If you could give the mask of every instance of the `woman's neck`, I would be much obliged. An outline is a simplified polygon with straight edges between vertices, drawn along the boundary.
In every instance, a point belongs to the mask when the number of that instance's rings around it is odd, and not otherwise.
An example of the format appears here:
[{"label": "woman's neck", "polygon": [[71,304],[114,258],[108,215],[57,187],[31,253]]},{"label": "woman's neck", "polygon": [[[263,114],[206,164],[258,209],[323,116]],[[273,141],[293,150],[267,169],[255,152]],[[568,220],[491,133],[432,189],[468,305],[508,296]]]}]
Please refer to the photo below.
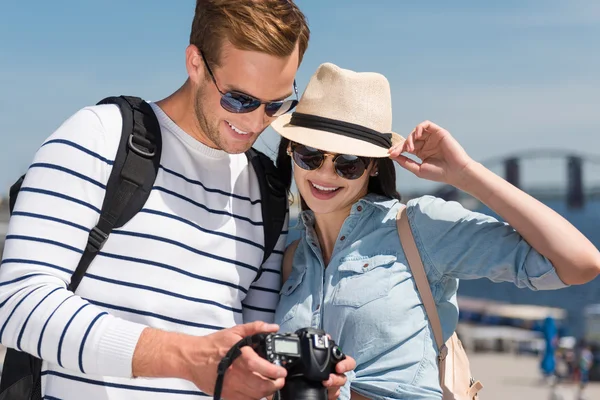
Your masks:
[{"label": "woman's neck", "polygon": [[346,218],[350,215],[351,207],[331,213],[321,214],[315,213],[315,229],[319,242],[325,267],[328,265],[333,252],[338,235]]}]

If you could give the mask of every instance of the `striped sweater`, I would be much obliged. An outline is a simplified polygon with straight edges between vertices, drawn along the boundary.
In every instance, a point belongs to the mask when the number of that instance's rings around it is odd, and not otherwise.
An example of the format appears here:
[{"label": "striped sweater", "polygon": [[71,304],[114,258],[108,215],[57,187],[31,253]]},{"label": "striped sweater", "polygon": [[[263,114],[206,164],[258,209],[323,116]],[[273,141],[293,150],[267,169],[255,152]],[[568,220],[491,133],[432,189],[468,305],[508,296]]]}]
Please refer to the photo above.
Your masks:
[{"label": "striped sweater", "polygon": [[195,399],[204,396],[191,382],[177,379],[132,379],[132,356],[142,330],[147,326],[195,335],[206,335],[234,325],[255,320],[273,321],[280,283],[280,265],[287,232],[282,232],[275,251],[264,264],[261,279],[253,283],[262,260],[264,239],[258,181],[244,154],[232,155],[206,147],[185,133],[155,104],[151,104],[161,125],[163,144],[161,163],[153,189],[145,206],[132,220],[112,233],[102,250],[90,266],[76,293],[69,292],[66,287],[86,245],[88,232],[97,222],[121,132],[121,114],[115,105],[92,106],[80,110],[60,126],[39,149],[29,169],[9,224],[0,273],[0,343],[43,358],[42,377],[43,393],[47,399]]}]

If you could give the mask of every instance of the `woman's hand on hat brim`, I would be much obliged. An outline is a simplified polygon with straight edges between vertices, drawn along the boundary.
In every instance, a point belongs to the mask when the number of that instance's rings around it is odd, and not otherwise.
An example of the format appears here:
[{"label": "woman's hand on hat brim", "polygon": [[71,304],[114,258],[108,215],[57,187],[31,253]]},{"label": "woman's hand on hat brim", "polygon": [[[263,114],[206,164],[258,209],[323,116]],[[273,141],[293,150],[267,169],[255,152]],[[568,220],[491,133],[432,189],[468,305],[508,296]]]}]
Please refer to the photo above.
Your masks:
[{"label": "woman's hand on hat brim", "polygon": [[[405,141],[394,146],[389,151],[390,157],[401,166],[421,178],[433,181],[446,183],[456,186],[461,182],[463,173],[473,161],[447,130],[430,121],[424,121],[416,126],[414,130],[410,133]],[[412,154],[420,159],[421,163],[401,154],[404,153]]]}]

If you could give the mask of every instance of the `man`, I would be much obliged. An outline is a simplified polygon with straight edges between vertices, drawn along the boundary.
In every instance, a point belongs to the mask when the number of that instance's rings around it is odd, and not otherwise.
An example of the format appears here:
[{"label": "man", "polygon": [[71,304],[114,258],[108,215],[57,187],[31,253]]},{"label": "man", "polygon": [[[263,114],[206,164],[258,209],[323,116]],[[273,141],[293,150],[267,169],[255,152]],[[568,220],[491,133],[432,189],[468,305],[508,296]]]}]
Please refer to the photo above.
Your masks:
[{"label": "man", "polygon": [[[122,399],[194,398],[213,393],[218,363],[233,344],[251,334],[276,331],[278,327],[260,321],[272,321],[280,284],[279,270],[286,237],[284,229],[273,254],[262,266],[264,273],[253,283],[262,260],[262,216],[256,175],[244,155],[265,128],[292,103],[286,101],[296,90],[294,77],[308,44],[309,32],[303,13],[289,0],[198,0],[186,56],[187,82],[172,95],[151,105],[163,131],[161,164],[150,196],[143,209],[121,228],[115,230],[89,268],[75,294],[66,287],[87,242],[88,231],[96,224],[121,133],[122,117],[114,105],[87,107],[72,115],[39,149],[27,174],[11,218],[0,275],[0,343],[43,358],[43,394],[45,398]],[[245,346],[240,357],[226,373],[222,397],[228,399],[255,399],[271,395],[284,385],[285,369],[265,361]],[[346,379],[342,374],[355,366],[351,358],[341,364],[326,383],[333,398]]]},{"label": "man", "polygon": [[581,349],[579,356],[579,384],[576,398],[579,400],[583,400],[585,398],[584,395],[585,390],[589,382],[589,375],[591,370],[594,363],[594,356],[591,350],[590,345],[584,344]]}]

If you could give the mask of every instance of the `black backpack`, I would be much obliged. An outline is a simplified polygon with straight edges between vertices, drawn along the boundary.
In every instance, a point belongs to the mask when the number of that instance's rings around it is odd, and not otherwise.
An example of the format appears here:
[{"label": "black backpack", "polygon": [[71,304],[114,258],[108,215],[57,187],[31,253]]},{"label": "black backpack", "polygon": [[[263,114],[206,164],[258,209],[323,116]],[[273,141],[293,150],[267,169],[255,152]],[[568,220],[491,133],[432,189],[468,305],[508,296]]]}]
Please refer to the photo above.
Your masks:
[{"label": "black backpack", "polygon": [[[122,96],[105,98],[97,104],[115,104],[119,106],[123,120],[122,135],[114,164],[107,184],[105,196],[98,224],[89,232],[87,245],[76,269],[72,276],[68,289],[75,292],[87,269],[106,241],[112,230],[122,226],[141,210],[151,192],[159,166],[162,146],[160,127],[157,119],[149,104],[137,97]],[[265,244],[263,263],[273,251],[284,225],[288,204],[286,188],[282,182],[272,161],[264,154],[252,148],[245,153],[257,176],[260,188]],[[26,353],[10,348],[6,352],[0,384],[0,400],[41,400],[41,360]],[[11,214],[25,176],[23,175],[9,190],[9,207]],[[254,282],[259,279],[263,269],[259,270]]]}]

